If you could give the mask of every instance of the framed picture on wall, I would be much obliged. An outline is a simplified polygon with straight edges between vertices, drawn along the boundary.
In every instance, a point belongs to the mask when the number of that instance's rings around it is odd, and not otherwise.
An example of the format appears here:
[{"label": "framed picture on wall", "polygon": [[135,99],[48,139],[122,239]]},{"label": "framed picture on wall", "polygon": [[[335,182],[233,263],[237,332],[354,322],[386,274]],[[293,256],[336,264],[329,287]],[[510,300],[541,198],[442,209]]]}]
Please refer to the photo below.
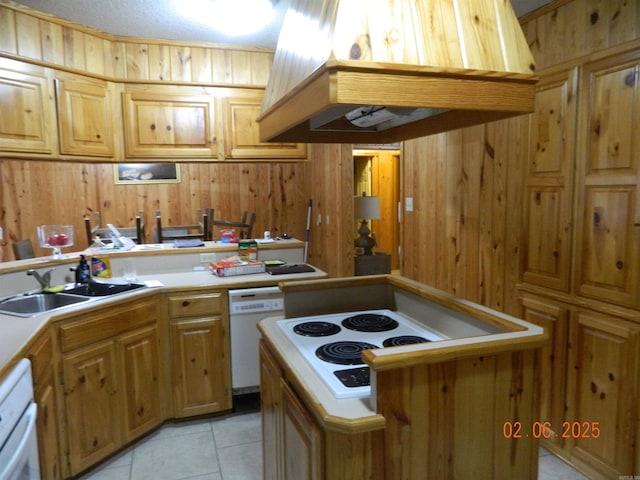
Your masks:
[{"label": "framed picture on wall", "polygon": [[181,182],[179,165],[172,163],[123,163],[114,165],[114,179],[116,184],[141,184],[164,183],[179,183]]}]

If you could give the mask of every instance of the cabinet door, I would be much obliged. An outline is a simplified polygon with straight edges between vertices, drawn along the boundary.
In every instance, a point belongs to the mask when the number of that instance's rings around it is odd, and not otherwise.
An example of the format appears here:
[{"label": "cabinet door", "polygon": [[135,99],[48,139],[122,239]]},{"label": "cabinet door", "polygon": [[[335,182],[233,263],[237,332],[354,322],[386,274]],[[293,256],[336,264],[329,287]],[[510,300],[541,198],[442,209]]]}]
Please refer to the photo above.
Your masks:
[{"label": "cabinet door", "polygon": [[54,147],[55,120],[52,115],[53,109],[49,80],[44,69],[16,61],[0,58],[0,151],[9,151],[29,153],[52,154]]},{"label": "cabinet door", "polygon": [[238,89],[236,90],[222,90],[218,93],[223,96],[223,107],[225,115],[225,158],[249,159],[253,158],[276,159],[298,159],[306,157],[306,144],[288,143],[272,143],[260,141],[259,128],[256,120],[260,114],[264,90],[252,90]]},{"label": "cabinet door", "polygon": [[285,382],[281,380],[282,391],[283,417],[284,480],[323,480],[323,462],[322,433],[311,416]]},{"label": "cabinet door", "polygon": [[523,278],[525,282],[568,292],[571,263],[571,211],[573,188],[573,170],[577,75],[577,68],[546,77],[539,83],[536,95],[535,111],[531,118],[531,148],[528,167],[524,233]]},{"label": "cabinet door", "polygon": [[584,65],[582,81],[581,121],[578,157],[581,170],[578,204],[582,213],[578,220],[578,235],[576,271],[577,290],[580,294],[631,306],[640,306],[640,217],[640,201],[638,188],[640,169],[640,51],[627,55],[605,59]]},{"label": "cabinet door", "polygon": [[112,87],[109,83],[96,80],[91,81],[74,77],[55,79],[60,146],[60,154],[114,157],[114,118],[115,112],[113,101]]},{"label": "cabinet door", "polygon": [[209,318],[197,318],[177,321],[171,324],[174,401],[176,417],[184,417],[226,410],[231,408],[231,388],[228,340],[224,317],[213,317]]},{"label": "cabinet door", "polygon": [[52,480],[61,479],[61,460],[58,435],[60,431],[58,417],[58,404],[55,391],[55,383],[56,379],[53,369],[49,369],[44,378],[36,385],[35,392],[35,401],[38,407],[37,416],[37,429],[39,441],[38,443],[41,473],[43,478]]},{"label": "cabinet door", "polygon": [[[568,421],[566,435],[570,438],[571,454],[608,478],[637,474],[638,470],[634,454],[637,445],[640,342],[640,325],[586,311],[580,311],[572,325],[570,348],[571,366],[568,387]],[[599,432],[591,428],[596,421]]]},{"label": "cabinet door", "polygon": [[124,124],[125,132],[125,152],[127,157],[138,158],[168,157],[173,158],[216,158],[218,153],[217,139],[215,133],[215,103],[214,96],[208,94],[205,90],[192,87],[174,87],[151,86],[147,87],[128,87],[123,95]]},{"label": "cabinet door", "polygon": [[524,313],[523,317],[526,321],[545,328],[550,336],[550,341],[542,350],[539,376],[540,400],[540,407],[539,422],[548,422],[552,429],[552,433],[549,438],[545,435],[543,442],[560,445],[564,443],[561,433],[562,424],[565,419],[565,389],[567,370],[567,346],[570,312],[565,306],[540,298],[525,296],[522,301]]},{"label": "cabinet door", "polygon": [[34,343],[27,355],[31,362],[34,385],[34,396],[37,407],[37,427],[40,467],[43,478],[55,480],[62,478],[59,430],[58,402],[56,392],[56,383],[57,379],[56,372],[56,351],[51,330],[46,330]]},{"label": "cabinet door", "polygon": [[123,442],[133,440],[161,423],[163,419],[162,415],[160,397],[160,383],[157,327],[153,325],[130,332],[120,337],[117,342],[118,348],[118,355],[121,360],[121,390],[123,394],[123,422]]},{"label": "cabinet door", "polygon": [[63,356],[63,364],[65,395],[65,405],[67,413],[67,428],[71,474],[74,475],[94,464],[119,448],[121,444],[120,419],[122,414],[119,399],[115,344],[110,340],[95,344]]},{"label": "cabinet door", "polygon": [[263,480],[282,480],[283,463],[282,450],[283,445],[282,424],[282,396],[280,383],[281,371],[276,362],[262,341],[260,341],[260,376],[261,380],[260,389],[261,412],[263,439],[262,445],[263,449]]}]

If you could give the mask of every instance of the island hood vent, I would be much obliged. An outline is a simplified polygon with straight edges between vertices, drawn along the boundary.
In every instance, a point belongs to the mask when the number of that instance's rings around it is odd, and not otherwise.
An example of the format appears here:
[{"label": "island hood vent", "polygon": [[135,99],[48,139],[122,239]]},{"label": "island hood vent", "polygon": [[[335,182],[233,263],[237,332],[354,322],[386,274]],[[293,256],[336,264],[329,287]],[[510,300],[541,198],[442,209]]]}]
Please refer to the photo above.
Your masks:
[{"label": "island hood vent", "polygon": [[390,143],[533,112],[536,78],[533,58],[509,0],[291,0],[280,35],[258,122],[262,141],[317,143]]}]

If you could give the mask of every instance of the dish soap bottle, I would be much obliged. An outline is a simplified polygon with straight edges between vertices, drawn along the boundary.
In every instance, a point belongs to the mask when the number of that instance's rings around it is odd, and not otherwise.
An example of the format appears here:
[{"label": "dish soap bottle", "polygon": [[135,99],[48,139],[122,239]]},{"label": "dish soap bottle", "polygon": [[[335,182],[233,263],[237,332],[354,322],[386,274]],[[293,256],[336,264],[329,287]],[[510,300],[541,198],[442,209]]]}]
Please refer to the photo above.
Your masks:
[{"label": "dish soap bottle", "polygon": [[80,260],[78,265],[75,271],[75,279],[76,283],[81,284],[88,284],[91,279],[91,270],[89,265],[84,255],[80,255]]}]

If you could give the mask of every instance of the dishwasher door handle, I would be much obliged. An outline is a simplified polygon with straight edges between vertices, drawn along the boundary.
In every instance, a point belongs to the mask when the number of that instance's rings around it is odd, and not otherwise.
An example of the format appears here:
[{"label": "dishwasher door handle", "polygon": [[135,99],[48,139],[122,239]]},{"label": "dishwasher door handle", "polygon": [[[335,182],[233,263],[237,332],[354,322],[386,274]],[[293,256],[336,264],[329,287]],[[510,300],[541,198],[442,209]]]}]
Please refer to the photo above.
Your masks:
[{"label": "dishwasher door handle", "polygon": [[283,294],[279,287],[275,286],[273,287],[262,287],[230,290],[228,292],[230,300],[236,298],[240,299],[240,298],[266,295]]}]

